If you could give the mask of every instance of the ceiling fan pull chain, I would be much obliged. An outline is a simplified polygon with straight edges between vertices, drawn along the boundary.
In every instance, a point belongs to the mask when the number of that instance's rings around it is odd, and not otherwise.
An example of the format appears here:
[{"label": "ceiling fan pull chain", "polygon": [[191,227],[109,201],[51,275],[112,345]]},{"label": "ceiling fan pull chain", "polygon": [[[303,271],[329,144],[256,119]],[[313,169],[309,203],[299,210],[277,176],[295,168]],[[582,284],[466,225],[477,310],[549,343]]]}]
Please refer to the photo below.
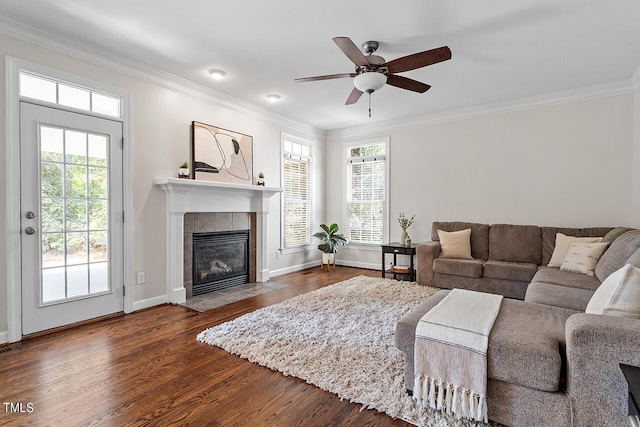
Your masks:
[{"label": "ceiling fan pull chain", "polygon": [[368,95],[369,101],[368,99],[369,103],[369,111],[368,109],[369,115],[369,119],[371,116],[371,92],[369,92]]}]

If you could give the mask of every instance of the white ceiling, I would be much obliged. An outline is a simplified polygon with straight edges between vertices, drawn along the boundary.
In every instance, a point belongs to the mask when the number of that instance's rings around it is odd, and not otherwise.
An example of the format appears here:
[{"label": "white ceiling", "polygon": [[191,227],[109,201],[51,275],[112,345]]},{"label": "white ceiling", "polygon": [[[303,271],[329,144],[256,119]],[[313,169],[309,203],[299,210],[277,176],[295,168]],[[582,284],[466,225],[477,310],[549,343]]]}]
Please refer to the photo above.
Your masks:
[{"label": "white ceiling", "polygon": [[[333,130],[415,116],[423,116],[615,82],[629,81],[640,65],[640,2],[636,0],[419,0],[389,1],[385,0],[304,2],[300,0],[230,0],[226,1],[198,0],[173,1],[167,0],[0,0],[0,15],[50,34],[168,72],[295,120],[326,130]],[[366,95],[355,105],[345,106],[344,102],[353,87],[351,78],[295,84],[294,78],[353,71],[353,65],[331,40],[336,36],[348,36],[358,45],[367,40],[380,41],[378,54],[387,60],[445,45],[452,50],[452,60],[402,74],[433,86],[427,93],[419,94],[387,86],[372,95],[373,118],[368,118]],[[212,67],[227,71],[228,78],[214,82],[206,73]],[[269,93],[281,94],[281,102],[271,105],[264,97]]]}]

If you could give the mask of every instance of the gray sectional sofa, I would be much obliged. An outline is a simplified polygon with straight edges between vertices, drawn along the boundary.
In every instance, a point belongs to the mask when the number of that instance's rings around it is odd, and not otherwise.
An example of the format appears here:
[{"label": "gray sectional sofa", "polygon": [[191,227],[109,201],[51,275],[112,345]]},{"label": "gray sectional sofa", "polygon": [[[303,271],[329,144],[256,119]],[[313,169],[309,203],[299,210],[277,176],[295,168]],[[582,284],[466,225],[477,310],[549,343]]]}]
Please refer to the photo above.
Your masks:
[{"label": "gray sectional sofa", "polygon": [[[462,288],[506,295],[489,337],[488,360],[488,415],[491,420],[510,426],[625,426],[627,411],[627,384],[619,367],[620,362],[640,367],[640,320],[583,313],[590,297],[608,275],[628,263],[640,268],[640,231],[627,228],[563,228],[511,225],[506,224],[492,225],[455,222],[433,223],[433,241],[417,246],[417,283],[446,288]],[[594,276],[572,273],[546,266],[554,250],[556,233],[582,237],[598,236],[611,243],[597,263]],[[408,390],[413,390],[414,373],[413,360],[416,326],[420,318],[447,295],[448,290],[441,290],[399,321],[396,328],[396,346],[403,351],[405,359],[405,384]],[[473,260],[442,259],[438,257],[440,251],[436,230],[456,231],[471,228],[471,248]]]}]

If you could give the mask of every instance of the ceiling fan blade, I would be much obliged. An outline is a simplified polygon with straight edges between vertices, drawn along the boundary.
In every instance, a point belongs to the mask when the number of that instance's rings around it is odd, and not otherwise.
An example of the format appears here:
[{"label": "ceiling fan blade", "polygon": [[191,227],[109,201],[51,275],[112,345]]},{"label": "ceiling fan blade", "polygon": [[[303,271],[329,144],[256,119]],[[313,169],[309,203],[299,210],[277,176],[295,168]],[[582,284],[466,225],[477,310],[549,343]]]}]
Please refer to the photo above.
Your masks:
[{"label": "ceiling fan blade", "polygon": [[363,93],[363,92],[359,90],[355,87],[350,94],[346,102],[345,101],[345,105],[350,105],[355,103],[359,100]]},{"label": "ceiling fan blade", "polygon": [[387,84],[400,88],[420,93],[424,93],[432,87],[427,84],[411,79],[402,76],[392,75],[387,76]]},{"label": "ceiling fan blade", "polygon": [[302,78],[297,78],[293,81],[298,82],[303,82],[314,81],[325,80],[343,78],[350,77],[354,77],[357,75],[354,73],[340,73],[342,74],[338,74],[326,75],[318,76]]},{"label": "ceiling fan blade", "polygon": [[362,52],[353,42],[350,38],[346,37],[334,37],[333,40],[343,52],[355,65],[360,66],[367,66],[371,65]]},{"label": "ceiling fan blade", "polygon": [[390,73],[398,73],[412,70],[430,65],[451,59],[451,50],[446,46],[437,48],[398,58],[385,64],[388,68]]}]

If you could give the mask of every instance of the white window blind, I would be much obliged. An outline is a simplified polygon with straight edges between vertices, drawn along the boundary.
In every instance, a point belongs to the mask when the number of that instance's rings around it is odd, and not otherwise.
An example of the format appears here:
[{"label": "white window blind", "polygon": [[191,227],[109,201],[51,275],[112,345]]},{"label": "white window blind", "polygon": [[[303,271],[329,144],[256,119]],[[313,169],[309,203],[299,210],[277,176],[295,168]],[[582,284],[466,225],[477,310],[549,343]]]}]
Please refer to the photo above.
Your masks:
[{"label": "white window blind", "polygon": [[312,229],[311,159],[311,146],[285,140],[284,147],[283,172],[283,248],[290,248],[311,243]]},{"label": "white window blind", "polygon": [[386,147],[384,143],[348,147],[347,158],[347,169],[348,189],[347,193],[348,237],[351,242],[368,243],[382,243],[384,234],[386,182],[386,159],[385,155]]}]

